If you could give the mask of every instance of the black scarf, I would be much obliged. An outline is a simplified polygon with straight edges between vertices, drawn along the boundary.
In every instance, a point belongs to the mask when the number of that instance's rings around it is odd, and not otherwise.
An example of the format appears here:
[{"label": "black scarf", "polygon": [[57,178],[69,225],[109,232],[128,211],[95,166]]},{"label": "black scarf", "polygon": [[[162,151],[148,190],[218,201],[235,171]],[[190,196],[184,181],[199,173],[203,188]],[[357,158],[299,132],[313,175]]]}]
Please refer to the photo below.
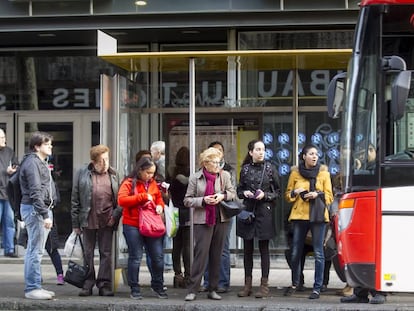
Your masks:
[{"label": "black scarf", "polygon": [[320,164],[319,163],[313,167],[309,168],[306,168],[304,164],[305,163],[300,163],[299,166],[299,172],[303,178],[308,179],[310,183],[310,187],[309,191],[315,191],[316,179],[317,176],[319,172],[320,166]]}]

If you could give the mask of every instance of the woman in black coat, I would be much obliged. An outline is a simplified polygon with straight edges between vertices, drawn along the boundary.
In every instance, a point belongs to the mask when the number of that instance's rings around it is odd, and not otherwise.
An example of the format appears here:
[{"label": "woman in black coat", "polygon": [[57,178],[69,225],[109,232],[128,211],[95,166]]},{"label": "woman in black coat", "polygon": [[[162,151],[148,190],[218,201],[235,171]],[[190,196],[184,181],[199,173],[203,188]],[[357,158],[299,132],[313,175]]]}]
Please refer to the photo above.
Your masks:
[{"label": "woman in black coat", "polygon": [[251,296],[252,290],[252,274],[253,264],[254,238],[259,239],[259,249],[261,257],[261,263],[262,273],[260,289],[255,295],[258,298],[267,297],[269,292],[268,285],[268,280],[270,264],[269,245],[269,240],[275,236],[274,219],[272,210],[275,206],[275,201],[280,195],[280,189],[278,175],[277,171],[274,165],[264,160],[265,150],[265,146],[263,142],[259,140],[254,140],[248,143],[248,152],[242,166],[237,193],[239,198],[243,199],[248,211],[253,212],[255,216],[254,221],[250,224],[243,223],[238,217],[236,231],[237,235],[243,238],[244,244],[244,258],[245,286],[238,294],[239,297]]}]

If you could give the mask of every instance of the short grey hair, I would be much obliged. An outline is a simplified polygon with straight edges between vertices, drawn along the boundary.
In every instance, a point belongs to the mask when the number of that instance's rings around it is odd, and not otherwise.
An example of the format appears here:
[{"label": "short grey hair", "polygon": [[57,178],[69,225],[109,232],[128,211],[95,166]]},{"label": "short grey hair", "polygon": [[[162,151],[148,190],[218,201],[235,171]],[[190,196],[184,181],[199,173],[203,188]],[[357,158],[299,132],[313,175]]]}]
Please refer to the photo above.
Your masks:
[{"label": "short grey hair", "polygon": [[162,154],[165,154],[165,142],[163,141],[156,141],[152,143],[151,148],[152,149],[154,149]]}]

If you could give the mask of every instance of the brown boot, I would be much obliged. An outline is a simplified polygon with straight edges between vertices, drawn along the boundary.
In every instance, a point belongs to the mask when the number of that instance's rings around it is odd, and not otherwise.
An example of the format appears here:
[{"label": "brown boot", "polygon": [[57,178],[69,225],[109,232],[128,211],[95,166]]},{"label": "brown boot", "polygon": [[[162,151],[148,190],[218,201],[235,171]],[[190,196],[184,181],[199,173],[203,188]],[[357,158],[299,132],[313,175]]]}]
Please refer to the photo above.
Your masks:
[{"label": "brown boot", "polygon": [[268,297],[269,292],[268,283],[268,278],[263,278],[262,276],[261,280],[261,284],[258,292],[256,292],[255,297],[258,298],[264,298]]},{"label": "brown boot", "polygon": [[252,278],[250,275],[249,277],[245,277],[245,283],[244,288],[240,291],[238,293],[238,297],[246,297],[251,295],[252,293]]}]

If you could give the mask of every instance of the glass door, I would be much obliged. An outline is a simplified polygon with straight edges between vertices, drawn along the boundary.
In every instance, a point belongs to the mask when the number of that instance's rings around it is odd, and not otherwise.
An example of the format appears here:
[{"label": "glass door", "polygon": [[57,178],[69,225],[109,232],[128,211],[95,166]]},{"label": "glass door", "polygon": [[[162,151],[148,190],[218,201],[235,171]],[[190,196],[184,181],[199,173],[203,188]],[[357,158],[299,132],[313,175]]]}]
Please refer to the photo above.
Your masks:
[{"label": "glass door", "polygon": [[17,134],[18,140],[16,153],[20,161],[24,154],[28,152],[28,143],[31,133],[35,131],[43,131],[53,135],[53,153],[49,161],[53,170],[52,174],[58,187],[60,198],[59,202],[54,210],[55,220],[58,232],[62,241],[72,231],[70,211],[71,207],[71,195],[73,175],[75,171],[85,163],[89,162],[89,150],[92,144],[97,144],[96,140],[96,128],[99,128],[99,112],[86,112],[73,113],[69,112],[63,115],[60,115],[53,112],[45,112],[39,113],[35,112],[19,113],[18,120]]}]

